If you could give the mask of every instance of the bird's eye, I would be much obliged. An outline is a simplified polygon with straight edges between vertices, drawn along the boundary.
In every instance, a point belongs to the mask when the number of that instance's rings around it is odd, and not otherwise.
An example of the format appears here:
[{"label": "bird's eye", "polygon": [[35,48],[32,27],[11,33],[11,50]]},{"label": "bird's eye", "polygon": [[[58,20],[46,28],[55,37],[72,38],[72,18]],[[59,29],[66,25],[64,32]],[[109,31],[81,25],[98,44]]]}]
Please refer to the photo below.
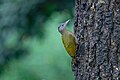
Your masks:
[{"label": "bird's eye", "polygon": [[62,23],[61,26],[64,26],[64,23]]}]

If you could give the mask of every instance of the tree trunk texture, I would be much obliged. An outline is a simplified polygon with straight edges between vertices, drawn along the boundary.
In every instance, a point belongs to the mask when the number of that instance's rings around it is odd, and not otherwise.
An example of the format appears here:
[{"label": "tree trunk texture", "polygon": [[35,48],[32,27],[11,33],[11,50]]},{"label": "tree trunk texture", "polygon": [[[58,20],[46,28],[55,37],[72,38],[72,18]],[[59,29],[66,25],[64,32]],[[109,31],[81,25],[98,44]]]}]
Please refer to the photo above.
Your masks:
[{"label": "tree trunk texture", "polygon": [[79,44],[77,45],[76,56],[76,64],[72,63],[73,73],[74,71],[75,80],[120,80],[120,0],[76,0],[75,3],[75,15],[74,32],[76,36],[79,41]]}]

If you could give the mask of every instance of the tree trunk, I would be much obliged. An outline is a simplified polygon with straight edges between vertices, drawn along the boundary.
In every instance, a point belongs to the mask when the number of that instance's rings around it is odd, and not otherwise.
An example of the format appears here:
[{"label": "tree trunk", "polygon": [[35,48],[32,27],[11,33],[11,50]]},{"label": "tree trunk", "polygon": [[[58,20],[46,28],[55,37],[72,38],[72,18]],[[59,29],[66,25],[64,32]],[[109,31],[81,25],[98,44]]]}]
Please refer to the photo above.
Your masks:
[{"label": "tree trunk", "polygon": [[72,66],[75,77],[75,80],[120,80],[120,0],[76,0],[75,5],[75,11],[76,11],[75,15],[74,32],[76,36],[79,41],[79,44],[77,45],[76,56],[76,64],[72,63]]}]

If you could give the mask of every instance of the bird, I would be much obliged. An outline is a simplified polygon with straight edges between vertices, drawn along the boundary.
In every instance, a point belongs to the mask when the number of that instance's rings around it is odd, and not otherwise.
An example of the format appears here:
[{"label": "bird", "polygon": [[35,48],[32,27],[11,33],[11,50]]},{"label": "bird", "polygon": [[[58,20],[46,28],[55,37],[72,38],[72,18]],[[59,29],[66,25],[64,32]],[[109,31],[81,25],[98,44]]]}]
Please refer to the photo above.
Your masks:
[{"label": "bird", "polygon": [[73,34],[75,33],[73,33],[67,29],[66,28],[67,24],[70,22],[70,19],[66,21],[65,22],[60,24],[58,28],[59,33],[60,32],[62,39],[62,41],[67,52],[72,58],[74,61],[75,57],[76,49],[76,44],[78,44],[78,41],[75,35]]}]

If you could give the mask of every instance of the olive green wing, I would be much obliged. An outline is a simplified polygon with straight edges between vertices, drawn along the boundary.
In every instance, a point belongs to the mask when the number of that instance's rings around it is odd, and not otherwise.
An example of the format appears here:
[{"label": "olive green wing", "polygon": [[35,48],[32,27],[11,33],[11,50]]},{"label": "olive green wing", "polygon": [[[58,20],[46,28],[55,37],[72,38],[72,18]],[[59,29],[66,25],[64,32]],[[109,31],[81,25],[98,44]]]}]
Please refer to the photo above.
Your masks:
[{"label": "olive green wing", "polygon": [[73,58],[75,57],[76,48],[75,37],[71,34],[63,36],[62,35],[62,40],[65,48],[69,55]]}]

